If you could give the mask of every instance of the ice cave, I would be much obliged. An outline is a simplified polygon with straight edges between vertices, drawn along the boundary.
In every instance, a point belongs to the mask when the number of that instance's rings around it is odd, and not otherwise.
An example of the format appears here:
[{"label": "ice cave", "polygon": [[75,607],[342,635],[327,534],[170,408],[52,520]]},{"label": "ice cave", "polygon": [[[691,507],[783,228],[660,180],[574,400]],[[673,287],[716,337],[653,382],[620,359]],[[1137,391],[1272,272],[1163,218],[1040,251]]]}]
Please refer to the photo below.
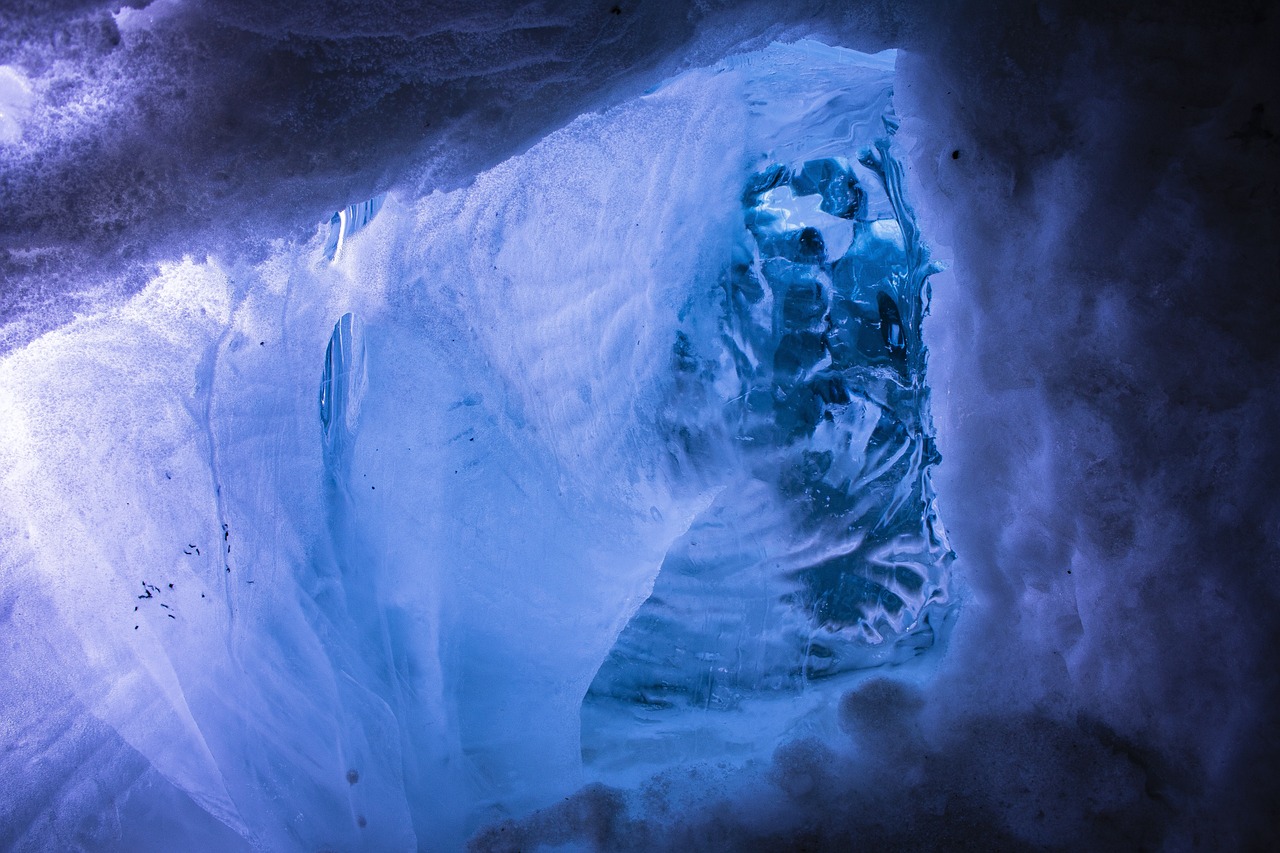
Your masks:
[{"label": "ice cave", "polygon": [[[241,0],[82,1],[0,10],[0,322],[0,848],[18,851],[1048,850],[1262,849],[1275,786],[1250,769],[1277,748],[1266,699],[1277,685],[1258,649],[1273,629],[1275,535],[1261,494],[1274,453],[1263,431],[1273,400],[1243,378],[1200,392],[1163,332],[1205,270],[1265,268],[1274,246],[1237,249],[1208,222],[1212,182],[1177,184],[1186,170],[1273,177],[1265,110],[1251,113],[1236,159],[1214,159],[1150,79],[1088,62],[1109,39],[1160,54],[1143,39],[1196,30],[1196,16],[1171,9],[1162,24],[1053,5],[1012,13],[995,5],[651,3],[338,4],[292,10]],[[1254,315],[1224,310],[1203,323],[1199,370],[1226,358],[1275,364]],[[1255,95],[1223,84],[1232,95],[1180,94],[1209,127]],[[1242,81],[1261,55],[1242,26],[1222,26],[1198,50],[1238,44]],[[1155,126],[1170,128],[1168,168],[1124,166]],[[1213,552],[1218,523],[1258,552]]]}]

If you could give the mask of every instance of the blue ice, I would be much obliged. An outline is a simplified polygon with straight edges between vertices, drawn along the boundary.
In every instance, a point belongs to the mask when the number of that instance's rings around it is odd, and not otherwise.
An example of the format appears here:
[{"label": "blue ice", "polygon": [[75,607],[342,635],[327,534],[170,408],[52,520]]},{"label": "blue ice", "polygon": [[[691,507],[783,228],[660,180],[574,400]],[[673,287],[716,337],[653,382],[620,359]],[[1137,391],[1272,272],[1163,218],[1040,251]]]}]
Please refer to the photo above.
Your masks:
[{"label": "blue ice", "polygon": [[362,202],[350,205],[334,213],[329,222],[329,232],[323,248],[323,256],[328,260],[336,260],[347,240],[366,226],[378,213],[387,198],[385,192]]},{"label": "blue ice", "polygon": [[[841,679],[929,654],[949,610],[947,543],[935,513],[928,469],[935,463],[922,332],[930,264],[905,196],[893,139],[893,53],[869,56],[807,42],[779,45],[680,74],[643,96],[579,118],[452,193],[404,183],[339,213],[309,241],[286,241],[264,262],[188,258],[171,264],[127,303],[84,318],[0,358],[0,532],[9,629],[27,639],[22,697],[60,696],[57,713],[22,714],[21,766],[73,767],[70,780],[14,777],[48,808],[5,837],[16,849],[458,849],[480,825],[558,801],[595,777],[632,781],[677,762],[758,754],[838,695]],[[56,814],[116,815],[57,835]],[[696,753],[686,747],[695,728],[712,732]]]},{"label": "blue ice", "polygon": [[[952,608],[947,572],[952,555],[935,508],[929,469],[939,461],[930,422],[922,321],[928,309],[927,276],[935,270],[919,237],[890,142],[897,127],[886,98],[889,77],[849,85],[817,65],[807,76],[802,108],[785,123],[792,146],[769,150],[744,182],[731,256],[713,290],[697,295],[672,351],[672,369],[683,381],[685,398],[671,424],[697,452],[726,484],[666,554],[651,594],[618,638],[584,699],[583,756],[602,779],[635,780],[637,765],[649,772],[695,753],[745,757],[770,749],[776,738],[800,724],[810,705],[794,700],[806,691],[837,695],[839,678],[911,660],[933,648]],[[856,96],[883,106],[828,136],[833,100]],[[775,96],[768,80],[753,101],[766,114]],[[717,441],[732,451],[699,447]]]}]

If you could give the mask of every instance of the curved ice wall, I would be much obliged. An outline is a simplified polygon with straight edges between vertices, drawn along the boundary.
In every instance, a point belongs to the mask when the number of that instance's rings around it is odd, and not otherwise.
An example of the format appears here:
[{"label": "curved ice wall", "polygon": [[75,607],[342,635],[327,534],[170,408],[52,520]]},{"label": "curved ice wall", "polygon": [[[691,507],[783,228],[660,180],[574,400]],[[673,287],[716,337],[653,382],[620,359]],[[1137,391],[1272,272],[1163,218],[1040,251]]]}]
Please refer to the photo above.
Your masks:
[{"label": "curved ice wall", "polygon": [[[281,241],[266,262],[239,265],[192,258],[171,265],[126,305],[48,334],[0,361],[0,501],[9,624],[59,663],[59,672],[27,671],[8,697],[46,771],[19,778],[23,803],[70,802],[99,821],[62,824],[54,811],[9,816],[6,840],[21,850],[58,838],[104,849],[403,849],[459,846],[479,824],[551,802],[582,784],[581,702],[628,650],[657,655],[674,634],[642,627],[666,588],[689,618],[714,588],[765,603],[767,626],[730,607],[741,637],[761,644],[756,691],[818,676],[816,660],[849,672],[928,647],[930,609],[946,601],[946,548],[930,510],[931,447],[920,328],[928,269],[890,150],[892,53],[871,57],[800,42],[685,73],[640,98],[577,120],[457,191],[417,197],[406,191],[347,208],[307,244]],[[697,531],[711,531],[726,585],[684,575]],[[698,661],[722,654],[723,627],[676,625],[699,641]],[[778,731],[756,739],[764,750],[807,705],[768,712]],[[87,742],[61,739],[74,727],[90,727]],[[80,743],[96,743],[101,759],[87,761]]]}]

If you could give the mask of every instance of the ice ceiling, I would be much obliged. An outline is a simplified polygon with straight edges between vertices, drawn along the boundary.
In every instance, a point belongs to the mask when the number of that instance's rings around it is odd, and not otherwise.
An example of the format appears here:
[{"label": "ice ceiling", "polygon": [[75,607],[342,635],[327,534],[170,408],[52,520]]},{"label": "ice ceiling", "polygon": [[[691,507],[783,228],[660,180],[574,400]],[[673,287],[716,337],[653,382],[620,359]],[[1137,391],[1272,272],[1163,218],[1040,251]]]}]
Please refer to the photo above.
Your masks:
[{"label": "ice ceiling", "polygon": [[[0,11],[0,259],[5,351],[0,357],[0,846],[19,850],[924,849],[1194,848],[1266,843],[1276,677],[1262,652],[1274,634],[1274,380],[1265,279],[1276,249],[1242,234],[1266,233],[1276,140],[1251,71],[1271,18],[1213,25],[1178,12],[1118,23],[1057,7],[1022,13],[916,8],[610,5],[402,8],[388,2],[285,11],[233,0],[33,6]],[[1176,87],[1142,63],[1175,43],[1186,75]],[[1204,281],[1233,281],[1238,302],[1202,304]],[[1241,71],[1211,64],[1229,46]]]}]

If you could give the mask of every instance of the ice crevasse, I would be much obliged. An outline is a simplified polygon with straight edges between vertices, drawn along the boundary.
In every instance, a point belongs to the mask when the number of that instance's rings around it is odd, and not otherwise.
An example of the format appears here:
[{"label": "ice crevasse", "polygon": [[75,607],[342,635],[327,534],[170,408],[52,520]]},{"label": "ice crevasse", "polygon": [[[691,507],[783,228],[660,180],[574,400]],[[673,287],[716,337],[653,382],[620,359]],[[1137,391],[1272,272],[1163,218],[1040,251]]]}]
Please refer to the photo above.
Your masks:
[{"label": "ice crevasse", "polygon": [[[131,301],[48,334],[0,361],[0,532],[6,621],[24,640],[3,652],[21,684],[4,700],[17,736],[6,762],[44,769],[11,777],[48,810],[7,816],[17,849],[62,836],[103,848],[159,849],[187,830],[191,849],[454,849],[483,823],[547,804],[595,778],[624,784],[691,756],[732,759],[767,750],[859,673],[929,654],[955,609],[946,574],[950,557],[928,477],[935,460],[921,332],[932,268],[905,198],[893,141],[893,53],[869,56],[802,41],[736,57],[672,78],[643,96],[575,121],[453,193],[421,193],[406,185],[343,209],[307,243],[282,242],[267,262],[190,258],[169,265]],[[99,815],[70,825],[53,815],[61,812]]]}]

